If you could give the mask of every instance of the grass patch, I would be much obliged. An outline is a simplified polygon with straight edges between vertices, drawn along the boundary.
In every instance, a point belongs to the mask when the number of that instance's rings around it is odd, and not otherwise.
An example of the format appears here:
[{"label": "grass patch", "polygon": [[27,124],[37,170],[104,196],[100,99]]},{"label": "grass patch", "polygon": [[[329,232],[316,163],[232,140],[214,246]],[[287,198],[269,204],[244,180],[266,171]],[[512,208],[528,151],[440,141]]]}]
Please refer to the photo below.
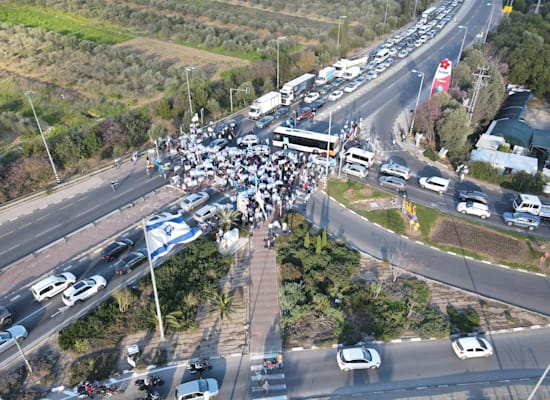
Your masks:
[{"label": "grass patch", "polygon": [[384,209],[382,210],[378,210],[362,213],[372,222],[377,223],[392,230],[397,233],[402,234],[406,233],[406,228],[405,223],[401,215],[401,209]]},{"label": "grass patch", "polygon": [[15,3],[0,3],[0,20],[8,23],[30,27],[38,27],[64,35],[73,36],[80,40],[87,40],[99,44],[115,44],[128,40],[134,36],[120,27],[98,20],[83,17],[73,14],[57,10],[30,5],[17,2]]},{"label": "grass patch", "polygon": [[480,326],[480,317],[476,310],[470,307],[465,310],[458,310],[451,306],[447,306],[447,315],[448,313],[452,333],[474,333]]}]

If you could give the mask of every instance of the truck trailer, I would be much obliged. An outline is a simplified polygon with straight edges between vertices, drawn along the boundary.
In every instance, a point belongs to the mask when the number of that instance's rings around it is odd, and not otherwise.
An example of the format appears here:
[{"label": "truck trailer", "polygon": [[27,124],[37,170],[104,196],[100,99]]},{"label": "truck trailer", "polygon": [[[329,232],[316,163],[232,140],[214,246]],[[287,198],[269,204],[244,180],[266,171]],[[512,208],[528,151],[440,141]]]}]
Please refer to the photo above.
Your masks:
[{"label": "truck trailer", "polygon": [[281,93],[273,91],[266,94],[255,100],[249,108],[249,119],[258,119],[265,115],[270,113],[278,109],[281,105]]},{"label": "truck trailer", "polygon": [[353,67],[347,69],[343,76],[344,79],[348,80],[352,80],[359,76],[361,73],[361,67],[357,66],[353,66]]},{"label": "truck trailer", "polygon": [[515,212],[524,212],[541,217],[550,218],[550,204],[543,202],[539,197],[535,195],[525,194],[518,194],[515,198],[512,205]]},{"label": "truck trailer", "polygon": [[284,85],[280,91],[281,95],[281,103],[286,106],[290,105],[295,101],[306,95],[314,85],[315,79],[315,75],[307,73],[291,81]]},{"label": "truck trailer", "polygon": [[365,65],[368,61],[368,56],[364,56],[366,57],[363,57],[351,60],[347,59],[341,59],[337,61],[334,65],[335,70],[335,76],[338,77],[343,77],[343,76],[347,69],[348,69],[355,66],[360,66],[358,67]]},{"label": "truck trailer", "polygon": [[326,84],[330,82],[336,78],[336,70],[333,66],[329,66],[324,68],[320,70],[317,77],[315,81],[315,86],[321,86]]}]

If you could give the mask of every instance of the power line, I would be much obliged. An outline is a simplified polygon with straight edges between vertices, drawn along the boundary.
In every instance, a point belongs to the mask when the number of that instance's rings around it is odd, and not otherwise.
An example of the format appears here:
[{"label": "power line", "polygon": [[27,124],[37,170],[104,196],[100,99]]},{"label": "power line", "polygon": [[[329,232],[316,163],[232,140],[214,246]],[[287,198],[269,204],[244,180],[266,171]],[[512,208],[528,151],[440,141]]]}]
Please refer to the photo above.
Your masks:
[{"label": "power line", "polygon": [[473,72],[472,75],[477,78],[474,88],[474,91],[472,97],[471,102],[468,108],[468,117],[470,124],[472,121],[473,115],[478,97],[481,88],[485,86],[484,78],[489,78],[492,76],[486,73],[489,69],[489,67],[481,66],[478,65],[477,72]]}]

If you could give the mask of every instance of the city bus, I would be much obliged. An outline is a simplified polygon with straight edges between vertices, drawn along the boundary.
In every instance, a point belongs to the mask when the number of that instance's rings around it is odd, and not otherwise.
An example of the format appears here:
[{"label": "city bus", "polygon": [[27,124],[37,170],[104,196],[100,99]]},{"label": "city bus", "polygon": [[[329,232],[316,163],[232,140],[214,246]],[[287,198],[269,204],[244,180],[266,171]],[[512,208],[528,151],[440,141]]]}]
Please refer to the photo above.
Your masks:
[{"label": "city bus", "polygon": [[274,130],[272,138],[272,143],[274,147],[293,149],[298,151],[316,154],[325,155],[329,152],[329,156],[334,157],[341,150],[341,141],[338,134],[328,135],[330,134],[290,128],[280,126]]}]

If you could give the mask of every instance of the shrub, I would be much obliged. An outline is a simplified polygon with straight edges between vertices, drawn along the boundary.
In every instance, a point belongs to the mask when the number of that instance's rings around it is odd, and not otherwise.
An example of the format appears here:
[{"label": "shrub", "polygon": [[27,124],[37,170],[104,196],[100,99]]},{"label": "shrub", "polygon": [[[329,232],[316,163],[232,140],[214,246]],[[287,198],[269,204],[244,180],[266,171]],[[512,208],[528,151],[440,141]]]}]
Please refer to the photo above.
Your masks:
[{"label": "shrub", "polygon": [[431,148],[429,147],[424,150],[423,155],[432,161],[436,161],[440,159],[439,155]]},{"label": "shrub", "polygon": [[489,163],[478,161],[474,161],[469,164],[469,173],[472,177],[489,182],[494,183],[500,183],[502,179],[502,175],[496,168],[492,167]]},{"label": "shrub", "polygon": [[449,317],[450,323],[451,333],[471,333],[475,332],[480,325],[480,318],[476,310],[470,307],[467,309],[462,311],[458,310],[451,306],[447,306],[447,313]]}]

